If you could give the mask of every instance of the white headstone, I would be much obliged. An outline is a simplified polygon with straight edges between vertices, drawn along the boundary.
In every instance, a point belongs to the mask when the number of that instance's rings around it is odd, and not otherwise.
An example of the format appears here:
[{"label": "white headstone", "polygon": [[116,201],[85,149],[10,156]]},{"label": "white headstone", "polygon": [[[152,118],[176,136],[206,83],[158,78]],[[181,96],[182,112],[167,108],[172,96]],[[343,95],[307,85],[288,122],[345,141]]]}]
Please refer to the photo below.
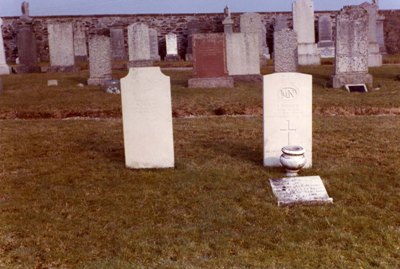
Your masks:
[{"label": "white headstone", "polygon": [[259,54],[257,49],[259,45],[258,34],[235,33],[226,35],[227,66],[229,75],[260,75],[260,59]]},{"label": "white headstone", "polygon": [[259,36],[259,40],[260,44],[259,46],[260,52],[260,56],[264,58],[265,59],[270,59],[270,56],[268,47],[266,41],[266,34],[267,36],[266,28],[262,21],[261,16],[260,14],[256,13],[245,13],[240,16],[240,32],[243,33],[257,33]]},{"label": "white headstone", "polygon": [[50,61],[52,67],[70,67],[75,65],[74,50],[73,27],[72,23],[48,23],[48,31],[49,35],[48,37],[49,41]]},{"label": "white headstone", "polygon": [[128,26],[128,34],[129,56],[129,61],[143,61],[150,60],[150,45],[149,30],[148,26],[142,23],[137,23]]},{"label": "white headstone", "polygon": [[290,145],[298,145],[304,148],[306,152],[305,155],[307,162],[304,168],[310,168],[312,165],[312,76],[298,73],[276,73],[264,76],[263,87],[264,125],[264,165],[270,167],[281,167],[280,158],[282,153],[281,149],[285,146]]},{"label": "white headstone", "polygon": [[166,45],[167,55],[176,55],[178,54],[177,39],[177,35],[173,33],[170,33],[165,36],[166,41]]},{"label": "white headstone", "polygon": [[5,74],[10,74],[10,69],[8,65],[6,63],[5,52],[4,47],[4,43],[1,29],[2,27],[3,21],[0,17],[0,75]]},{"label": "white headstone", "polygon": [[159,67],[142,67],[140,68],[130,68],[128,75],[121,80],[121,91],[123,122],[125,153],[125,161],[128,168],[140,169],[141,168],[169,168],[174,167],[174,155],[173,134],[170,78],[164,75],[161,71]]}]

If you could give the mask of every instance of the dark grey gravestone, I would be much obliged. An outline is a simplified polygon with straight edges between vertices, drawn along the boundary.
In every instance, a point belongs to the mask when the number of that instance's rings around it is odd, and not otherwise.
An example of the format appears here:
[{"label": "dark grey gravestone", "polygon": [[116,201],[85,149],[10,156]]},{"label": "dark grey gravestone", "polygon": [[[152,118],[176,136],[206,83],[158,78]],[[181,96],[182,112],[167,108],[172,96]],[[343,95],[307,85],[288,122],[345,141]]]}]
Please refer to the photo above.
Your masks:
[{"label": "dark grey gravestone", "polygon": [[15,68],[17,73],[25,73],[40,72],[40,68],[38,65],[38,61],[36,40],[33,29],[31,24],[22,24],[17,31],[17,46],[18,50],[19,66]]},{"label": "dark grey gravestone", "polygon": [[192,36],[197,33],[200,33],[201,31],[201,23],[198,21],[192,21],[188,22],[188,43],[186,53],[186,57],[185,55],[186,61],[190,61],[192,60],[193,50]]},{"label": "dark grey gravestone", "polygon": [[113,60],[120,61],[127,60],[128,58],[125,46],[124,29],[122,26],[110,29],[110,33],[112,49],[112,56]]}]

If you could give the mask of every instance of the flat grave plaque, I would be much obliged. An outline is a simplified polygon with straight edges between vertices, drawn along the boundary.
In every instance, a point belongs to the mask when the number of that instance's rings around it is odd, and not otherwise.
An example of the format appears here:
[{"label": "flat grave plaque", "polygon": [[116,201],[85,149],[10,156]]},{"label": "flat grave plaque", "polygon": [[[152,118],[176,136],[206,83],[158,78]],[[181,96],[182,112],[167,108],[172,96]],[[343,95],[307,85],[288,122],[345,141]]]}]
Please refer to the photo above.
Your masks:
[{"label": "flat grave plaque", "polygon": [[278,206],[284,206],[296,204],[318,204],[333,203],[333,199],[329,197],[329,196],[321,179],[319,176],[310,176],[308,177],[291,177],[275,179],[270,179],[270,183],[274,194],[278,200]]},{"label": "flat grave plaque", "polygon": [[368,90],[365,84],[346,84],[345,87],[347,91],[352,92],[357,92],[364,93],[368,92]]}]

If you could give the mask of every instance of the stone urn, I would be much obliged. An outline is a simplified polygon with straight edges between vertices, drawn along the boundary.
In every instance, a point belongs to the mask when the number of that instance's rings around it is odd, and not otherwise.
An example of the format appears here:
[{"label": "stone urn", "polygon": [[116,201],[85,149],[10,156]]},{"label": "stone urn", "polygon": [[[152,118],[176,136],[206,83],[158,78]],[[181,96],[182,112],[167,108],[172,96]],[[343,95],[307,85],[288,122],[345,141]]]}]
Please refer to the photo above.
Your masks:
[{"label": "stone urn", "polygon": [[305,150],[303,147],[299,146],[292,145],[290,146],[286,146],[281,149],[283,153],[280,158],[280,161],[282,165],[286,170],[286,176],[291,177],[295,177],[297,176],[299,171],[305,166],[306,162],[305,154]]}]

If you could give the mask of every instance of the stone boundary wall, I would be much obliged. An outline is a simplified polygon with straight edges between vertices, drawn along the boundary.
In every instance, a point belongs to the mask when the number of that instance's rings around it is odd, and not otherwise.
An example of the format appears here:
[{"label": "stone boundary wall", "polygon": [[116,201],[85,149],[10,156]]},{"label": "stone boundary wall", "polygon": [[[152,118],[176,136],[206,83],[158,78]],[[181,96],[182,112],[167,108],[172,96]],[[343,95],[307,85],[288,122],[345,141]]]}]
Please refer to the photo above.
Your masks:
[{"label": "stone boundary wall", "polygon": [[[81,24],[87,32],[92,29],[97,25],[106,26],[110,28],[116,25],[123,25],[125,28],[125,40],[127,48],[127,34],[126,27],[130,24],[138,22],[146,23],[151,28],[158,30],[160,55],[164,57],[166,53],[165,42],[165,35],[170,32],[177,34],[178,38],[179,54],[183,59],[185,54],[187,45],[187,22],[194,20],[199,20],[203,25],[201,32],[208,33],[223,32],[223,28],[222,21],[224,17],[223,13],[210,13],[206,14],[148,14],[126,15],[94,15],[72,16],[42,16],[34,17],[34,30],[36,35],[38,52],[42,61],[49,61],[48,37],[47,26],[48,21],[72,22],[76,25]],[[400,53],[400,10],[381,10],[379,13],[386,16],[384,27],[385,40],[388,53],[393,54]],[[17,56],[16,39],[16,30],[18,17],[4,17],[3,32],[7,61],[15,61]],[[273,49],[273,24],[276,17],[281,14],[286,15],[291,26],[292,18],[292,12],[258,12],[262,15],[263,21],[267,28],[267,42],[271,52]],[[321,12],[315,11],[316,41],[318,41],[317,21],[319,16],[323,14],[330,14],[334,20],[338,11],[325,11]],[[232,18],[234,21],[234,31],[239,33],[239,20],[241,13],[232,13]]]}]

